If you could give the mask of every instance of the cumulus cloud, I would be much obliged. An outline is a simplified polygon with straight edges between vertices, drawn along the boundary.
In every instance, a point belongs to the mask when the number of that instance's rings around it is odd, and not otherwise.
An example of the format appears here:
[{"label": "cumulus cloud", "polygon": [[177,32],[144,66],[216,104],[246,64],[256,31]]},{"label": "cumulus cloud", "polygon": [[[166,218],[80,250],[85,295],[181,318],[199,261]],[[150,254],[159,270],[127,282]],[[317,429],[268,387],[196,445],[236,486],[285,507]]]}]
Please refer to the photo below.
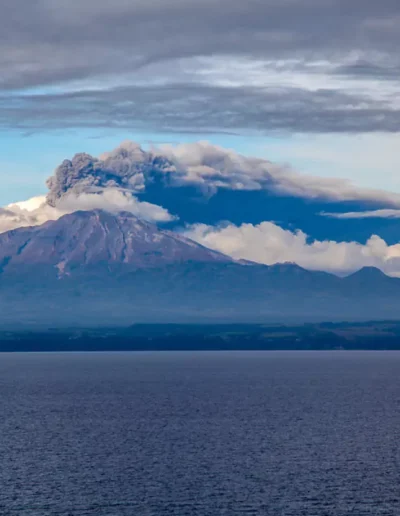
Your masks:
[{"label": "cumulus cloud", "polygon": [[378,218],[395,219],[400,218],[400,210],[396,209],[381,209],[379,210],[372,210],[355,212],[335,213],[324,212],[320,214],[330,218],[345,219],[357,219]]},{"label": "cumulus cloud", "polygon": [[115,213],[125,211],[132,213],[140,218],[154,222],[167,222],[175,219],[169,212],[160,206],[145,202],[141,202],[135,197],[128,193],[112,187],[96,193],[87,192],[77,193],[73,191],[66,194],[57,202],[57,206],[53,206],[48,203],[46,196],[40,196],[24,201],[11,204],[0,210],[0,233],[21,227],[35,226],[40,225],[50,220],[56,220],[66,214],[81,210],[86,211],[100,209]]},{"label": "cumulus cloud", "polygon": [[57,209],[47,204],[45,196],[38,196],[28,200],[11,204],[0,210],[0,233],[20,227],[24,227],[40,225],[50,220],[55,220],[60,217],[63,213]]},{"label": "cumulus cloud", "polygon": [[166,222],[174,220],[174,216],[170,214],[167,210],[160,206],[146,202],[142,202],[130,194],[113,187],[110,187],[98,193],[83,192],[79,194],[71,192],[62,197],[57,204],[57,209],[64,213],[69,213],[81,210],[88,211],[96,209],[102,209],[114,213],[125,211],[133,214],[142,219],[154,222]]},{"label": "cumulus cloud", "polygon": [[245,224],[237,226],[231,224],[219,227],[214,227],[201,224],[189,227],[183,232],[186,236],[205,246],[228,255],[236,259],[244,259],[269,265],[286,262],[291,262],[310,270],[317,270],[331,272],[341,275],[353,272],[364,266],[371,266],[379,268],[385,273],[392,276],[400,276],[400,244],[388,245],[383,239],[373,234],[365,244],[353,242],[319,241],[309,242],[306,234],[301,231],[290,232],[271,222],[264,222],[258,225]]}]

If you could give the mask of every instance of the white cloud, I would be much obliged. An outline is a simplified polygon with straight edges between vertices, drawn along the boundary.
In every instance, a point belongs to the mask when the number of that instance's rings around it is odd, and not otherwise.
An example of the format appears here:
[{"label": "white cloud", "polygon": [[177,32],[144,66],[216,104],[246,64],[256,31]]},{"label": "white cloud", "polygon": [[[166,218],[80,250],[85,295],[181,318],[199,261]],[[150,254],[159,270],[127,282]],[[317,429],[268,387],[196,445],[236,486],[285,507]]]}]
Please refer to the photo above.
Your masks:
[{"label": "white cloud", "polygon": [[310,270],[318,270],[342,274],[346,274],[357,270],[365,266],[377,267],[387,274],[393,276],[400,276],[400,244],[388,245],[380,236],[372,235],[365,245],[355,242],[315,241],[309,244],[306,234],[301,231],[293,232],[283,229],[272,222],[264,222],[258,225],[244,224],[240,226],[230,225],[218,227],[213,227],[201,224],[188,227],[184,233],[188,237],[205,246],[228,255],[236,259],[244,259],[269,265],[286,262],[292,262]]},{"label": "white cloud", "polygon": [[321,215],[332,218],[343,219],[355,219],[376,218],[380,218],[395,219],[400,218],[400,210],[394,209],[382,209],[380,210],[375,210],[355,212],[336,213],[322,212]]},{"label": "white cloud", "polygon": [[42,207],[46,200],[46,196],[37,196],[27,200],[9,204],[7,208],[11,210],[18,210],[30,212],[33,212]]},{"label": "white cloud", "polygon": [[20,227],[24,227],[40,225],[50,220],[55,220],[65,213],[57,209],[47,205],[45,196],[38,196],[28,200],[11,204],[0,210],[0,233]]},{"label": "white cloud", "polygon": [[96,209],[102,209],[111,212],[116,212],[126,211],[132,213],[138,217],[147,220],[155,222],[168,222],[175,218],[163,207],[146,202],[141,202],[135,197],[128,192],[115,188],[109,188],[97,193],[82,193],[78,195],[73,193],[68,194],[61,198],[57,205],[57,209],[65,213],[69,213],[80,210],[88,211]]},{"label": "white cloud", "polygon": [[66,195],[58,202],[57,207],[50,206],[47,202],[45,196],[40,196],[32,198],[28,200],[11,204],[0,210],[0,233],[20,227],[34,226],[42,224],[50,220],[55,220],[66,214],[81,210],[86,211],[97,209],[101,209],[112,212],[128,211],[142,219],[148,220],[154,222],[167,222],[175,218],[166,210],[160,206],[145,202],[141,202],[129,193],[116,188],[109,188],[97,193],[86,193],[76,194],[72,192]]}]

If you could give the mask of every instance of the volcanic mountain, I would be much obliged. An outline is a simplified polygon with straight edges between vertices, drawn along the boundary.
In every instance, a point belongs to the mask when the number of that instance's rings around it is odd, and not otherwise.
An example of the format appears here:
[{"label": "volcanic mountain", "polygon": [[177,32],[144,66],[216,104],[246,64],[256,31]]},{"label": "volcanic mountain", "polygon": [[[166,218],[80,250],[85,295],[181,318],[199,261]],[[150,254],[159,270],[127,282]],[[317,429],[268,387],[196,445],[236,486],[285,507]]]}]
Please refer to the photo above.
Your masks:
[{"label": "volcanic mountain", "polygon": [[128,213],[113,214],[102,211],[84,211],[71,214],[37,227],[22,228],[0,234],[0,326],[76,326],[126,324],[137,322],[220,322],[225,321],[260,322],[306,320],[368,319],[397,318],[400,299],[400,281],[386,276],[373,269],[366,269],[346,278],[340,278],[327,273],[307,271],[294,264],[281,264],[270,266],[235,261],[224,255],[208,249],[178,234],[163,230]]},{"label": "volcanic mountain", "polygon": [[82,211],[66,215],[55,221],[51,221],[37,227],[22,228],[0,234],[0,270],[8,272],[22,267],[45,266],[56,268],[60,274],[68,274],[73,270],[98,266],[125,266],[133,269],[154,267],[193,261],[200,262],[232,262],[231,258],[206,248],[176,233],[159,230],[155,225],[140,219],[127,212],[116,215],[100,210]]}]

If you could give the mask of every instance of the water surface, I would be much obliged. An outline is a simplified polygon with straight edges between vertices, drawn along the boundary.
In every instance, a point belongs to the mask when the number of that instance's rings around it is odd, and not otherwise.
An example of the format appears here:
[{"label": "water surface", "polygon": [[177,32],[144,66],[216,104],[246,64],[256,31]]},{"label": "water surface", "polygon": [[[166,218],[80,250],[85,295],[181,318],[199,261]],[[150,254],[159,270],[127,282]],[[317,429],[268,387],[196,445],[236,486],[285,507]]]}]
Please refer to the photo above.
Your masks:
[{"label": "water surface", "polygon": [[0,515],[68,516],[95,515],[105,516],[230,515],[237,514],[279,516],[400,515],[400,353],[392,352],[174,352],[164,353],[146,353],[0,354]]}]

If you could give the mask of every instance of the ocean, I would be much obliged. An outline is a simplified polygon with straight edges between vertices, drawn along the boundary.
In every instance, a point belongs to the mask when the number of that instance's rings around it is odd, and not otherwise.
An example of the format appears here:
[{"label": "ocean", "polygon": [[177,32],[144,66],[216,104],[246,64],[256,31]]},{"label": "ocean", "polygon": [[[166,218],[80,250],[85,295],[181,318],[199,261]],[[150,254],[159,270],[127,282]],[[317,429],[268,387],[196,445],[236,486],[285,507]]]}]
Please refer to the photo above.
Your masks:
[{"label": "ocean", "polygon": [[258,515],[285,516],[400,515],[400,352],[338,352],[218,352],[32,353],[0,354],[0,515],[5,516],[90,516],[179,516]]}]

